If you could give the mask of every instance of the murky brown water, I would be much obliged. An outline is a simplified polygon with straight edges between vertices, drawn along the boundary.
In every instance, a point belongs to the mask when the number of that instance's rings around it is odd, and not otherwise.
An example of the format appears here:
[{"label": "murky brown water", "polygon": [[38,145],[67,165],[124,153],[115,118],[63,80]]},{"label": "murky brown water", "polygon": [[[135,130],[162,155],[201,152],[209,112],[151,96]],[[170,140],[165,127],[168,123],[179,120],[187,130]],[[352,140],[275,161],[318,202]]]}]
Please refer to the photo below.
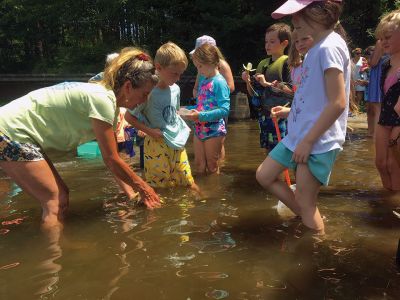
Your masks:
[{"label": "murky brown water", "polygon": [[[205,200],[196,200],[185,190],[160,191],[165,203],[161,209],[150,211],[132,206],[123,196],[119,195],[109,172],[105,170],[101,160],[76,159],[73,155],[57,157],[56,166],[71,189],[70,210],[63,234],[59,238],[42,233],[39,228],[40,207],[30,196],[20,192],[0,173],[0,299],[198,299],[400,299],[400,274],[394,263],[395,254],[400,236],[400,220],[391,211],[400,211],[400,196],[393,196],[383,191],[373,163],[373,146],[362,131],[348,141],[335,167],[330,186],[321,192],[319,206],[326,219],[327,238],[319,242],[303,235],[298,221],[284,221],[272,207],[278,202],[255,183],[255,170],[265,155],[258,145],[258,132],[255,121],[229,123],[229,134],[226,141],[227,159],[220,176],[198,178],[198,183],[211,197]],[[193,153],[190,144],[187,151]]]}]

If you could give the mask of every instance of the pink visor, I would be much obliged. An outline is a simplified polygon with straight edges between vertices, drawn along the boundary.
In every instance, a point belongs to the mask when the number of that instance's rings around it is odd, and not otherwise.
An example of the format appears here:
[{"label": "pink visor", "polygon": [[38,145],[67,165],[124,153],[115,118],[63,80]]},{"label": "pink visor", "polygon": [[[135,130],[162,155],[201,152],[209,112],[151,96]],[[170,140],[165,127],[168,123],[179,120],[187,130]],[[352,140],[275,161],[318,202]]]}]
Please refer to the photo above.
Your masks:
[{"label": "pink visor", "polygon": [[[272,18],[277,19],[281,18],[285,16],[294,14],[298,12],[306,7],[312,3],[318,1],[327,1],[325,0],[287,0],[284,4],[277,9],[271,14]],[[336,2],[340,2],[343,0],[333,0]]]}]

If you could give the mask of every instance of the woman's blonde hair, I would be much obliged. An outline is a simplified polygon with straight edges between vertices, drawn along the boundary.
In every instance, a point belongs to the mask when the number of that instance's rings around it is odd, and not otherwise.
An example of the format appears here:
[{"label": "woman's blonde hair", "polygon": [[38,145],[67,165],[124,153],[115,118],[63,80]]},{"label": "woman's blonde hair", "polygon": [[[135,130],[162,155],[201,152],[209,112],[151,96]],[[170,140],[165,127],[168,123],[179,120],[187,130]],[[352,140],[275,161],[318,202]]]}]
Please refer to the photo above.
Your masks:
[{"label": "woman's blonde hair", "polygon": [[210,44],[205,43],[196,49],[192,56],[192,60],[195,60],[203,64],[209,64],[217,66],[219,66],[219,64],[220,60],[224,60],[224,57],[218,47]]},{"label": "woman's blonde hair", "polygon": [[118,93],[123,84],[128,80],[131,82],[133,88],[137,88],[143,86],[148,80],[155,84],[158,82],[158,78],[155,74],[155,69],[151,57],[141,49],[133,47],[128,47],[122,49],[117,57],[113,59],[104,71],[104,78],[99,82],[105,87],[114,91],[114,93]]},{"label": "woman's blonde hair", "polygon": [[298,33],[295,31],[293,31],[291,35],[291,43],[289,49],[288,58],[287,62],[290,68],[292,69],[297,67],[301,65],[302,61],[302,59],[301,55],[297,49],[295,44],[297,39],[298,39]]},{"label": "woman's blonde hair", "polygon": [[376,29],[375,34],[378,39],[382,38],[385,33],[391,30],[395,30],[399,28],[400,24],[400,9],[398,9],[391,12],[390,12],[382,17]]}]

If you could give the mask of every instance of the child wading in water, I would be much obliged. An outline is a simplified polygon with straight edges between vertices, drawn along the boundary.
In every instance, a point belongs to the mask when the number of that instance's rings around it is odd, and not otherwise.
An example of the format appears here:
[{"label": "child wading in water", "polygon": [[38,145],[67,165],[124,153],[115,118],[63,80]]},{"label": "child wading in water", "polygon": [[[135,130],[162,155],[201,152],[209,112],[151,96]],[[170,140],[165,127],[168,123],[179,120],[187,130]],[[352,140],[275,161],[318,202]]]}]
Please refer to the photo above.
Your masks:
[{"label": "child wading in water", "polygon": [[379,172],[384,187],[389,190],[400,191],[400,153],[399,149],[400,125],[400,33],[400,10],[395,10],[382,18],[376,30],[376,35],[381,41],[383,52],[390,55],[390,59],[384,62],[382,66],[382,70],[381,89],[383,93],[383,100],[381,106],[380,118],[376,130],[376,165]]},{"label": "child wading in water", "polygon": [[192,56],[193,61],[199,73],[199,83],[197,95],[197,106],[187,108],[194,108],[186,118],[196,122],[194,140],[194,148],[196,169],[198,173],[219,173],[219,169],[218,162],[221,151],[223,140],[227,132],[226,126],[224,118],[228,117],[230,106],[230,93],[228,85],[225,79],[218,71],[220,59],[222,55],[217,47],[209,44],[204,44],[195,50]]},{"label": "child wading in water", "polygon": [[[278,137],[270,111],[273,106],[279,105],[290,104],[292,97],[292,90],[289,84],[290,80],[290,70],[287,62],[288,58],[285,52],[291,42],[291,31],[289,25],[282,23],[277,23],[267,27],[265,35],[265,47],[266,53],[269,57],[262,60],[257,67],[253,82],[246,71],[242,73],[242,78],[246,83],[248,93],[251,97],[252,107],[256,111],[257,115],[260,132],[260,147],[265,148],[267,153],[275,147],[278,142]],[[279,131],[283,138],[287,132],[287,121],[281,118],[278,122]]]},{"label": "child wading in water", "polygon": [[156,70],[160,80],[149,96],[149,100],[134,110],[129,110],[125,116],[126,120],[136,128],[144,132],[146,135],[144,143],[144,166],[146,182],[155,187],[190,186],[193,191],[200,192],[193,179],[186,151],[184,147],[189,136],[190,130],[183,119],[176,113],[180,106],[180,88],[176,83],[187,67],[188,63],[187,57],[182,49],[172,42],[168,42],[160,47],[157,51],[154,61]]},{"label": "child wading in water", "polygon": [[[349,52],[345,42],[340,35],[334,32],[335,26],[339,26],[338,21],[342,8],[341,1],[298,1],[292,0],[286,2],[271,15],[276,19],[287,15],[292,15],[292,21],[295,30],[301,37],[310,35],[313,39],[313,46],[308,52],[303,64],[300,84],[297,89],[291,109],[287,109],[281,106],[273,108],[271,112],[280,117],[288,117],[288,135],[271,151],[269,155],[259,167],[256,176],[259,183],[282,201],[296,214],[301,216],[303,224],[320,234],[324,234],[324,224],[316,204],[318,195],[321,185],[327,185],[337,155],[345,140],[350,87],[350,77],[351,69]],[[278,179],[281,172],[288,167],[296,170],[296,189],[295,193],[283,182]]]}]

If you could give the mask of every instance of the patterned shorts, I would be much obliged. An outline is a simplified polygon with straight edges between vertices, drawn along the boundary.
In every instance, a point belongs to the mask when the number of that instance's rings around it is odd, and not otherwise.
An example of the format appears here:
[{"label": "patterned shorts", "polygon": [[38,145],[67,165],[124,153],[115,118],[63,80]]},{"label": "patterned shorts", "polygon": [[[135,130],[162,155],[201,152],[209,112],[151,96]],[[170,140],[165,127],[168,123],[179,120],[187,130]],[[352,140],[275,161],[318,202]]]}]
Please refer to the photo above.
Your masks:
[{"label": "patterned shorts", "polygon": [[34,161],[45,160],[41,149],[36,145],[28,143],[20,143],[12,140],[6,135],[0,131],[0,161]]},{"label": "patterned shorts", "polygon": [[[272,150],[278,143],[278,137],[276,131],[275,126],[272,119],[263,115],[259,115],[258,121],[259,125],[260,133],[260,146],[261,148],[265,148],[269,150]],[[279,119],[278,122],[278,126],[281,134],[281,138],[285,137],[287,133],[287,120],[285,119]]]},{"label": "patterned shorts", "polygon": [[179,150],[173,149],[166,144],[163,139],[155,139],[147,135],[145,138],[144,147],[144,169],[146,182],[153,187],[165,187],[186,186],[190,186],[194,183],[187,155],[185,149]]}]

